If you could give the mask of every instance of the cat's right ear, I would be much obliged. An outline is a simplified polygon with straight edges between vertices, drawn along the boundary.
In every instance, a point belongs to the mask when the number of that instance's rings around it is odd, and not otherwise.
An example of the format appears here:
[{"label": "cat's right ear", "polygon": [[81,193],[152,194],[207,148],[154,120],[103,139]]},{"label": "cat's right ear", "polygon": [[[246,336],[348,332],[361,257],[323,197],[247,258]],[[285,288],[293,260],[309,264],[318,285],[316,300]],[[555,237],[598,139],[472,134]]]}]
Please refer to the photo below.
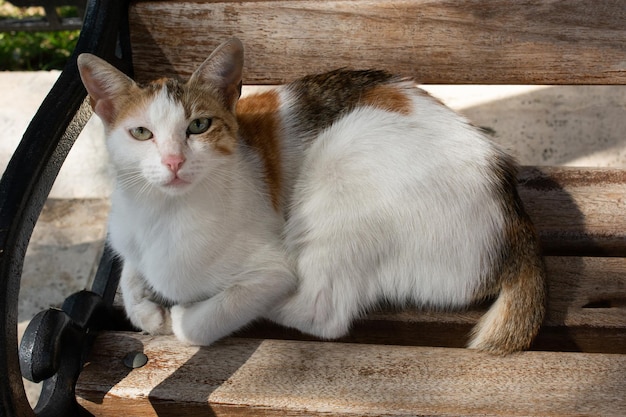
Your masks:
[{"label": "cat's right ear", "polygon": [[111,123],[115,116],[115,106],[116,100],[126,92],[135,84],[134,81],[119,70],[105,61],[91,54],[84,53],[78,56],[77,63],[81,79],[90,97],[90,103],[95,113],[106,123]]}]

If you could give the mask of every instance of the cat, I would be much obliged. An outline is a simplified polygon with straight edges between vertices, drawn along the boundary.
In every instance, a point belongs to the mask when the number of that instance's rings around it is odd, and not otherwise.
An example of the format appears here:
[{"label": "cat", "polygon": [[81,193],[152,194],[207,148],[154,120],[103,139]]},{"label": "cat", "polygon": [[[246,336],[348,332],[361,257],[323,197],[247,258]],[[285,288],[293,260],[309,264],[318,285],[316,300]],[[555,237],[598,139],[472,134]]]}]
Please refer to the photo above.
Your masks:
[{"label": "cat", "polygon": [[353,321],[381,302],[441,309],[461,308],[493,296],[496,300],[474,328],[468,347],[501,355],[530,347],[545,314],[545,273],[536,234],[516,191],[516,163],[472,124],[417,87],[415,81],[376,70],[339,70],[305,77],[240,100],[243,66],[243,44],[234,37],[220,45],[185,82],[164,78],[141,86],[100,58],[85,53],[78,57],[79,70],[95,113],[103,120],[116,183],[109,222],[109,242],[124,262],[120,283],[125,309],[132,324],[151,334],[173,333],[186,344],[208,345],[261,317],[324,339],[339,338],[348,332]]}]

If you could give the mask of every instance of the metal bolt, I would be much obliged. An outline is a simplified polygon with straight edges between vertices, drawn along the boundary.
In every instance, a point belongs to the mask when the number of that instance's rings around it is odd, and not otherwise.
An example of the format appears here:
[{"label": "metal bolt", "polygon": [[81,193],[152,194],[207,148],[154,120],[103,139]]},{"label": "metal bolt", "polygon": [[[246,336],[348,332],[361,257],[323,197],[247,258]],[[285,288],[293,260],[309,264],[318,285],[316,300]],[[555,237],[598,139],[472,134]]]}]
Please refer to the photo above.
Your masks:
[{"label": "metal bolt", "polygon": [[143,352],[135,351],[126,355],[123,361],[124,364],[127,368],[134,369],[142,367],[148,362],[148,358]]}]

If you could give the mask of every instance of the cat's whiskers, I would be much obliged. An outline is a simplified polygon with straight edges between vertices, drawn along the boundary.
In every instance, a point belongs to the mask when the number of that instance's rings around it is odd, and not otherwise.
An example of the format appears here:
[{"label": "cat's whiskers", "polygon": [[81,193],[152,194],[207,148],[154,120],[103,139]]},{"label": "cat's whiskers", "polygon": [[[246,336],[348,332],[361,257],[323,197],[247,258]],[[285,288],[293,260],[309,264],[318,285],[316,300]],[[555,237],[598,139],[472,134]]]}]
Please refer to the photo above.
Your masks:
[{"label": "cat's whiskers", "polygon": [[130,170],[124,170],[117,173],[117,179],[118,185],[122,188],[126,189],[131,188],[135,185],[139,184],[142,180],[140,173],[140,171],[136,169]]},{"label": "cat's whiskers", "polygon": [[118,171],[117,180],[118,188],[128,191],[133,190],[137,197],[144,197],[148,196],[153,188],[152,184],[145,180],[141,174],[141,169],[126,169]]},{"label": "cat's whiskers", "polygon": [[141,187],[137,192],[137,197],[148,197],[153,189],[154,189],[154,186],[150,183],[146,181],[145,181]]}]

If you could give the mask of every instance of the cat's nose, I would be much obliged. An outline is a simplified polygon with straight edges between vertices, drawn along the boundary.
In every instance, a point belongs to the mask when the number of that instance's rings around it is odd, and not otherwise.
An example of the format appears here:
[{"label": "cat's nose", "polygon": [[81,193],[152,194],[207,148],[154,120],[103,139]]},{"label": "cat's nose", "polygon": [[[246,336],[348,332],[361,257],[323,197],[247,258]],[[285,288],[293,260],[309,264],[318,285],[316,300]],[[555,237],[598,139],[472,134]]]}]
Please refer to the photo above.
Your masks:
[{"label": "cat's nose", "polygon": [[180,169],[185,161],[185,156],[181,155],[172,154],[162,157],[162,164],[168,167],[172,172],[176,174]]}]

